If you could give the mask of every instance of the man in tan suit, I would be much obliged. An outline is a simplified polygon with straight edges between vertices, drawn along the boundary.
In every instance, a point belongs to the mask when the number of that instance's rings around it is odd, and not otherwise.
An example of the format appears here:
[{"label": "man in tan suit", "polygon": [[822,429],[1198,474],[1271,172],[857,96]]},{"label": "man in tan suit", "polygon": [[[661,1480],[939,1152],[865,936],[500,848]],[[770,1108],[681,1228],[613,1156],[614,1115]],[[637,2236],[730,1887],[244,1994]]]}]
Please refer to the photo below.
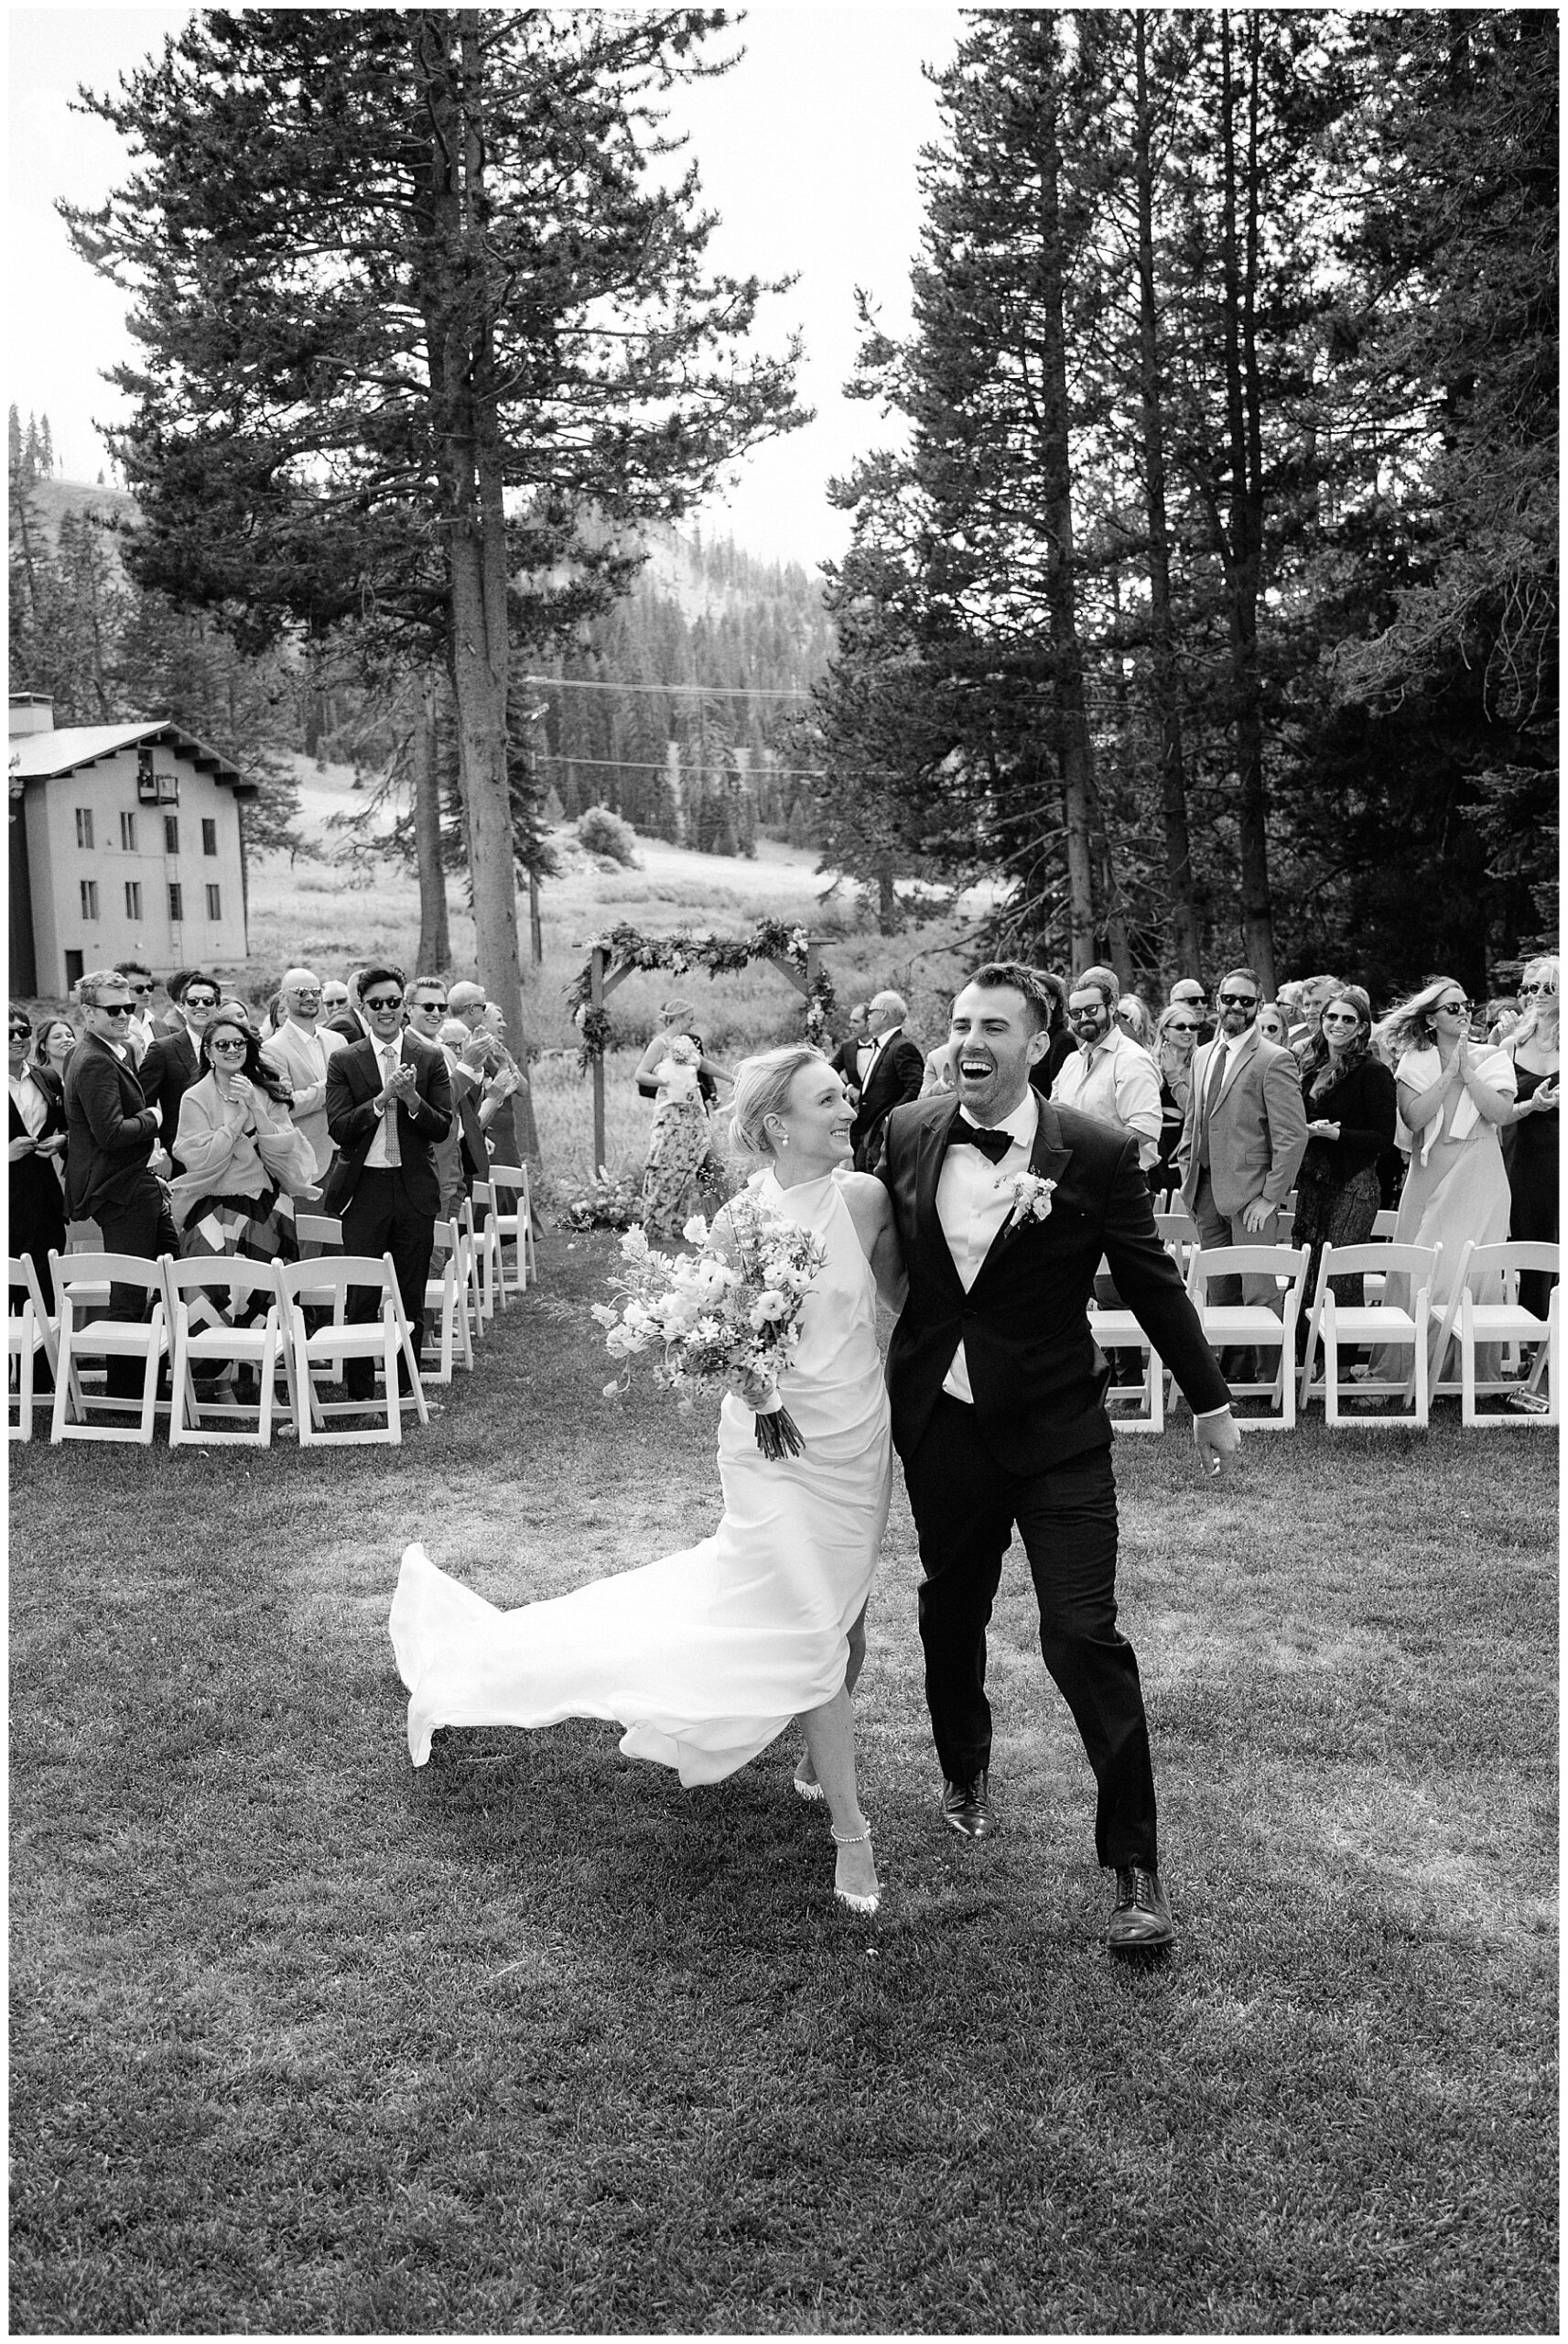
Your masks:
[{"label": "man in tan suit", "polygon": [[262,1056],[287,1079],[293,1088],[291,1119],[312,1145],[319,1179],[324,1179],[336,1151],[328,1129],[326,1066],[333,1054],[350,1046],[345,1036],[321,1026],[322,988],[313,971],[300,966],[286,971],[280,991],[286,1015],[276,1034],[264,1042]]},{"label": "man in tan suit", "polygon": [[[1262,1040],[1254,1028],[1261,991],[1255,971],[1238,967],[1222,979],[1217,992],[1218,1030],[1213,1042],[1199,1047],[1195,1055],[1186,1116],[1177,1158],[1183,1198],[1205,1248],[1279,1243],[1279,1215],[1305,1151],[1308,1137],[1298,1063],[1291,1051]],[[1215,1303],[1262,1303],[1279,1308],[1278,1289],[1271,1278],[1216,1279],[1208,1290]]]}]

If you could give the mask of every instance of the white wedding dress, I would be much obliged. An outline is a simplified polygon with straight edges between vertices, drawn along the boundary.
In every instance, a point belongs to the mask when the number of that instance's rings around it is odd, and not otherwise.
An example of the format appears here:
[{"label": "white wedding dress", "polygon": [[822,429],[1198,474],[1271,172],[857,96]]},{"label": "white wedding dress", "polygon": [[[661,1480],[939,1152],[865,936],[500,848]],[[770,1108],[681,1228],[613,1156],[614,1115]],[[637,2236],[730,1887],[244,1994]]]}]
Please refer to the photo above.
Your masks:
[{"label": "white wedding dress", "polygon": [[844,1684],[849,1630],[866,1603],[887,1519],[892,1464],[888,1404],[875,1331],[875,1285],[836,1174],[782,1190],[769,1170],[752,1183],[764,1203],[822,1238],[827,1259],[804,1300],[801,1340],[779,1391],[805,1441],[804,1454],[768,1461],[756,1446],[754,1414],[730,1394],[722,1400],[718,1456],[725,1511],[716,1533],[693,1547],[547,1601],[502,1612],[439,1570],[418,1545],[405,1552],[389,1624],[400,1675],[410,1694],[406,1731],[414,1764],[425,1764],[438,1727],[546,1726],[574,1716],[621,1721],[624,1753],[675,1767],[686,1785],[721,1780],[766,1748],[796,1716],[823,1705]]}]

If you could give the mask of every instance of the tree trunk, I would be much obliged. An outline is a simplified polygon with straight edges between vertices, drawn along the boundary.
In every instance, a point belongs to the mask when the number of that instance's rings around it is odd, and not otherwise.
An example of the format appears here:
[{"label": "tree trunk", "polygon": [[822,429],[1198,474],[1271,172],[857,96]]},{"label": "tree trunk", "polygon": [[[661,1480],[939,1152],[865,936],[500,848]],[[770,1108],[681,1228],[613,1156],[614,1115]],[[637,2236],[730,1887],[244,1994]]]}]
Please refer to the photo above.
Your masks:
[{"label": "tree trunk", "polygon": [[1095,832],[1098,812],[1092,753],[1076,620],[1065,317],[1065,267],[1059,192],[1057,50],[1055,28],[1048,19],[1051,58],[1040,82],[1041,112],[1036,156],[1040,175],[1040,390],[1041,515],[1046,544],[1046,600],[1052,636],[1067,856],[1072,961],[1076,969],[1090,964],[1096,957]]},{"label": "tree trunk", "polygon": [[1194,888],[1173,620],[1171,601],[1169,547],[1153,256],[1152,119],[1147,72],[1148,11],[1135,11],[1136,116],[1134,160],[1138,213],[1141,386],[1149,559],[1151,648],[1153,694],[1159,734],[1160,794],[1170,906],[1171,944],[1177,973],[1194,977],[1201,968],[1201,935]]},{"label": "tree trunk", "polygon": [[420,906],[420,929],[415,968],[423,974],[448,970],[451,960],[447,900],[441,852],[440,817],[436,754],[435,678],[427,669],[417,680],[414,728],[413,781],[414,790],[414,824]]},{"label": "tree trunk", "polygon": [[[1233,71],[1231,14],[1221,12],[1224,211],[1225,345],[1231,498],[1227,582],[1238,779],[1237,802],[1244,952],[1257,971],[1264,999],[1275,992],[1274,950],[1268,867],[1267,813],[1257,613],[1261,579],[1262,506],[1260,396],[1257,373],[1255,310],[1260,190],[1257,136],[1260,36],[1255,16],[1248,17],[1249,71],[1248,148],[1244,188],[1238,160],[1235,116],[1238,93]],[[1244,232],[1238,214],[1245,202]]]}]

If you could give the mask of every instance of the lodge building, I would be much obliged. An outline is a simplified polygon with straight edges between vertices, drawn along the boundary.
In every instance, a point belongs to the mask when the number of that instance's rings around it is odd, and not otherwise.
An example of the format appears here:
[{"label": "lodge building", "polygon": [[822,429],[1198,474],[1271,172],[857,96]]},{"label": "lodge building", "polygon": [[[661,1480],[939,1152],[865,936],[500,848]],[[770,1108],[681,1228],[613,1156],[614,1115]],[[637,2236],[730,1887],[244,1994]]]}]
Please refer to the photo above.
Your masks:
[{"label": "lodge building", "polygon": [[81,974],[130,957],[163,977],[182,966],[235,969],[247,958],[246,875],[240,802],[257,794],[234,765],[165,719],[55,728],[50,699],[21,693],[9,700],[9,987],[12,999],[65,999]]}]

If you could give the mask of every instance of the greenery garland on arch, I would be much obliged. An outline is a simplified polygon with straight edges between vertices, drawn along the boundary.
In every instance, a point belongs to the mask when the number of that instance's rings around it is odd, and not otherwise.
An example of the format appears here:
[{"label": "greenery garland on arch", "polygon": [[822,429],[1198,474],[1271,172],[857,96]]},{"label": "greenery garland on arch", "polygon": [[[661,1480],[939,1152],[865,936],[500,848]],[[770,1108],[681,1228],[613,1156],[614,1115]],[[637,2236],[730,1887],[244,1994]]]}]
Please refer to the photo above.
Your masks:
[{"label": "greenery garland on arch", "polygon": [[821,1047],[829,1047],[836,997],[830,976],[817,960],[806,928],[778,919],[768,919],[745,937],[721,937],[706,928],[652,937],[624,923],[588,939],[588,959],[567,992],[568,1004],[581,1036],[579,1064],[586,1074],[601,1061],[612,1032],[609,1014],[592,1000],[595,955],[601,953],[606,986],[637,971],[663,970],[679,977],[699,968],[713,977],[738,972],[753,960],[765,960],[779,965],[806,995],[805,1038]]}]

